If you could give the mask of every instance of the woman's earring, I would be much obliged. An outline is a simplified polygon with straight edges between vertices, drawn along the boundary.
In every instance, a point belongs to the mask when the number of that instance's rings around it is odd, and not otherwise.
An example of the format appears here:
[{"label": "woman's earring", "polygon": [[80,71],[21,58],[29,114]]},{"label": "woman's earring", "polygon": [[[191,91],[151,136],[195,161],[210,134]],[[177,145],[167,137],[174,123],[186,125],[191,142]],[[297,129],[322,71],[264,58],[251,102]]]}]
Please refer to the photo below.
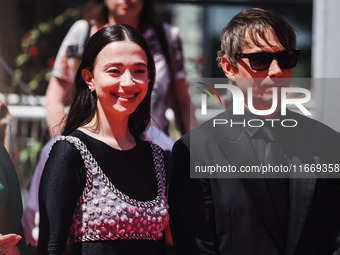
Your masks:
[{"label": "woman's earring", "polygon": [[89,87],[90,92],[93,92],[95,89],[95,87]]}]

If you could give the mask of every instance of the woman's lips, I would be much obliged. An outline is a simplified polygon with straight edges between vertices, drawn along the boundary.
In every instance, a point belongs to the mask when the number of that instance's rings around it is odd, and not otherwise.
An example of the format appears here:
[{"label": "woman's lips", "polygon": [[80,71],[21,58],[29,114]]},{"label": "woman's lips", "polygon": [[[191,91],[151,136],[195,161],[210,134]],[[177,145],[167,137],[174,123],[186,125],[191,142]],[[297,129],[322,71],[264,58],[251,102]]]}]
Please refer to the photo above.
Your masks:
[{"label": "woman's lips", "polygon": [[112,93],[113,96],[118,99],[127,100],[131,100],[135,98],[136,98],[136,96],[140,93],[125,93],[121,94],[117,93]]}]

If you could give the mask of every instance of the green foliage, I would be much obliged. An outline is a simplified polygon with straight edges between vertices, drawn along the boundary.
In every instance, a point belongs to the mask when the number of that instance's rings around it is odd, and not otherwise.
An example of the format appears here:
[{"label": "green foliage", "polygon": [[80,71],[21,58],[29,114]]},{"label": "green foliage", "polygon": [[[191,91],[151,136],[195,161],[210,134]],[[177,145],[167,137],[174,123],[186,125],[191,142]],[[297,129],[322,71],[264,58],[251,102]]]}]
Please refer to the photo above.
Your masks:
[{"label": "green foliage", "polygon": [[27,143],[25,149],[21,150],[19,153],[18,158],[17,169],[19,181],[21,185],[22,186],[26,186],[26,185],[25,181],[30,180],[38,161],[38,156],[40,152],[42,147],[42,143],[38,141],[33,139]]},{"label": "green foliage", "polygon": [[65,26],[68,26],[69,21],[73,22],[76,19],[80,17],[81,13],[79,9],[75,8],[70,8],[65,11],[56,17],[50,19],[35,25],[32,29],[23,35],[21,42],[21,53],[15,58],[15,72],[16,78],[12,79],[12,85],[9,92],[12,93],[20,93],[18,79],[21,78],[28,86],[31,91],[35,91],[38,94],[44,94],[48,82],[50,78],[50,74],[52,69],[57,51],[68,27],[65,30]]}]

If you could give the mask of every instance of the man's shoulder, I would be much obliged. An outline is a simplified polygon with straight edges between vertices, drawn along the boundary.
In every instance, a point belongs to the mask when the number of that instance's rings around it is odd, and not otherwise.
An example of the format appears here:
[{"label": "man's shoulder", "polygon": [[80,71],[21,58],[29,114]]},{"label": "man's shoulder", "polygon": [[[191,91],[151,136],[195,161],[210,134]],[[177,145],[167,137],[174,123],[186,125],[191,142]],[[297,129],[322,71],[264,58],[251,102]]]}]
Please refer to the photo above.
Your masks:
[{"label": "man's shoulder", "polygon": [[299,130],[305,133],[314,134],[320,137],[321,136],[331,136],[338,137],[340,140],[340,133],[323,123],[310,117],[305,116],[293,111],[288,111],[287,117],[294,119],[297,121],[297,126]]},{"label": "man's shoulder", "polygon": [[209,119],[190,131],[183,135],[179,140],[189,147],[191,145],[197,147],[203,146],[218,139],[222,139],[226,137],[233,137],[235,132],[235,128],[228,128],[228,125],[216,125],[215,120],[226,120],[230,118],[228,109],[227,110]]}]

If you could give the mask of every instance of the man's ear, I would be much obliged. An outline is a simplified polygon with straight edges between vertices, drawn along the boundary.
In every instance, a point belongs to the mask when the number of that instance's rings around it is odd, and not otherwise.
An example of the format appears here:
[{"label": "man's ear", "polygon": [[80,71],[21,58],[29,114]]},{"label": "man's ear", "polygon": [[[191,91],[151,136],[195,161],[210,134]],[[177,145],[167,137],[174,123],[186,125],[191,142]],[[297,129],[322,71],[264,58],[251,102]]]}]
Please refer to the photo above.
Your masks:
[{"label": "man's ear", "polygon": [[233,81],[234,81],[236,77],[237,69],[229,62],[225,56],[224,55],[221,59],[221,66],[227,78],[228,78]]},{"label": "man's ear", "polygon": [[82,69],[82,73],[81,71],[82,77],[84,81],[87,85],[92,92],[95,88],[95,86],[93,80],[93,76],[91,72],[87,69]]}]

